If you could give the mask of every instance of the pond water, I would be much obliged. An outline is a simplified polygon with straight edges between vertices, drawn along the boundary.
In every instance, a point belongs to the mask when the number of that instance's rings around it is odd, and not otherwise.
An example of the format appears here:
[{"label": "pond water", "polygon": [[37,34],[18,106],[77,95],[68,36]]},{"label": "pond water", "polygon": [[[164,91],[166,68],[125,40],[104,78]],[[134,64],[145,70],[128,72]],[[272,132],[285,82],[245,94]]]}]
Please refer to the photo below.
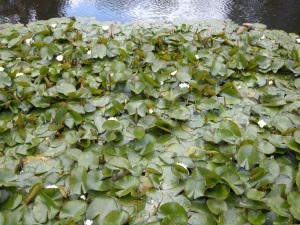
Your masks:
[{"label": "pond water", "polygon": [[247,22],[260,22],[268,25],[269,28],[276,29],[282,29],[287,31],[300,33],[300,0],[0,0],[0,23],[10,22],[17,23],[17,22],[26,23],[37,20],[66,16],[75,16],[94,17],[99,20],[104,21],[117,21],[121,22],[144,21],[155,21],[160,20],[171,21],[175,19],[231,19],[236,22],[240,23]]}]

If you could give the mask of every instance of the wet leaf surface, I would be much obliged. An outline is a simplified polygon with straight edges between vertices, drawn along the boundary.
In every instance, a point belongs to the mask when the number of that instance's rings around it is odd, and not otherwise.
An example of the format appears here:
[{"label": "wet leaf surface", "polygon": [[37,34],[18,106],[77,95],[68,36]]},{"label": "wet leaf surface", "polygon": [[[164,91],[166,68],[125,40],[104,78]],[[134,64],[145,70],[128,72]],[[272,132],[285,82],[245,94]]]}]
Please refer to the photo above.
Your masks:
[{"label": "wet leaf surface", "polygon": [[11,225],[55,224],[132,225],[189,225],[235,225],[300,224],[299,196],[300,186],[300,88],[300,45],[296,43],[296,36],[282,31],[268,30],[262,24],[254,24],[241,32],[238,25],[228,21],[201,21],[190,24],[133,24],[129,25],[105,24],[89,19],[62,18],[31,23],[26,26],[6,24],[0,26],[0,224]]}]

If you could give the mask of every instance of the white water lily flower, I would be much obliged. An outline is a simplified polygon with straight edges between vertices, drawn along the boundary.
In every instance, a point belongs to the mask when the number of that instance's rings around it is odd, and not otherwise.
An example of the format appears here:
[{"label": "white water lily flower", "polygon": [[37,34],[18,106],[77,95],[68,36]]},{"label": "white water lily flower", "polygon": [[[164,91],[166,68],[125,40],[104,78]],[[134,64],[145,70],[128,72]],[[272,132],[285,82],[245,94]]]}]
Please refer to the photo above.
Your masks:
[{"label": "white water lily flower", "polygon": [[2,67],[0,67],[0,72],[3,72],[4,70],[4,68]]},{"label": "white water lily flower", "polygon": [[178,162],[175,164],[184,168],[187,169],[187,165],[186,165],[182,163]]},{"label": "white water lily flower", "polygon": [[18,72],[16,75],[16,77],[23,76],[25,74],[21,72]]},{"label": "white water lily flower", "polygon": [[263,40],[267,37],[264,35],[259,39]]},{"label": "white water lily flower", "polygon": [[47,189],[57,189],[59,187],[56,185],[48,185],[44,187]]},{"label": "white water lily flower", "polygon": [[190,85],[187,83],[182,83],[178,86],[182,89],[185,88],[190,88]]},{"label": "white water lily flower", "polygon": [[300,38],[297,38],[296,41],[299,45],[300,43]]},{"label": "white water lily flower", "polygon": [[153,109],[150,108],[149,111],[150,115],[151,114],[154,112]]},{"label": "white water lily flower", "polygon": [[262,128],[266,126],[268,124],[263,120],[262,119],[258,121],[258,124],[260,128]]},{"label": "white water lily flower", "polygon": [[30,45],[35,41],[31,38],[25,40],[26,45]]},{"label": "white water lily flower", "polygon": [[93,224],[93,220],[90,220],[88,219],[84,221],[84,225],[92,225]]},{"label": "white water lily flower", "polygon": [[176,70],[172,72],[171,75],[174,76],[177,74],[177,70]]},{"label": "white water lily flower", "polygon": [[115,117],[110,117],[108,120],[118,121],[119,120]]},{"label": "white water lily flower", "polygon": [[271,79],[268,83],[269,85],[273,85],[273,81]]},{"label": "white water lily flower", "polygon": [[109,30],[110,26],[106,25],[105,25],[101,27],[103,28],[102,29],[105,31]]},{"label": "white water lily flower", "polygon": [[88,53],[86,54],[91,55],[91,50],[90,50],[86,52]]},{"label": "white water lily flower", "polygon": [[81,199],[85,201],[86,200],[86,196],[85,195],[81,195],[80,198]]},{"label": "white water lily flower", "polygon": [[160,85],[164,85],[164,82],[162,81],[161,80]]},{"label": "white water lily flower", "polygon": [[195,57],[198,61],[200,58],[201,57],[197,54],[196,53]]},{"label": "white water lily flower", "polygon": [[52,28],[56,28],[58,26],[56,25],[58,24],[54,23],[50,25]]},{"label": "white water lily flower", "polygon": [[63,55],[58,55],[56,58],[56,60],[60,62],[63,61]]}]

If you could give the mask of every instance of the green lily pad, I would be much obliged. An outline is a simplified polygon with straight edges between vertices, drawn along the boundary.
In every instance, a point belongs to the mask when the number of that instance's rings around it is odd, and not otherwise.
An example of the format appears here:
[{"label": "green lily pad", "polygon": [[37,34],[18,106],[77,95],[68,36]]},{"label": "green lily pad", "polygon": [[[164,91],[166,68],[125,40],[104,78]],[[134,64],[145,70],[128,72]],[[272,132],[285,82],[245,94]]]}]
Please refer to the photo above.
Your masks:
[{"label": "green lily pad", "polygon": [[269,30],[262,24],[252,24],[250,28],[242,32],[238,25],[231,21],[196,21],[183,24],[149,23],[135,24],[102,23],[89,18],[56,18],[46,21],[38,21],[27,24],[0,24],[0,224],[10,225],[55,224],[75,224],[188,225],[270,225],[295,224],[299,221],[300,155],[299,77],[300,73],[299,61],[300,53],[296,35],[276,30]]},{"label": "green lily pad", "polygon": [[184,208],[177,203],[170,202],[172,203],[167,203],[163,204],[160,208],[160,211],[164,217],[161,223],[161,224],[165,225],[170,224],[184,225],[188,223],[188,219],[187,214]]},{"label": "green lily pad", "polygon": [[113,120],[108,120],[104,122],[102,126],[103,128],[104,129],[108,131],[120,130],[122,127],[121,123],[119,121]]},{"label": "green lily pad", "polygon": [[91,52],[92,57],[94,58],[98,58],[103,59],[107,54],[107,47],[103,44],[97,44],[93,46]]},{"label": "green lily pad", "polygon": [[68,95],[72,93],[76,92],[76,89],[74,85],[69,83],[63,83],[57,86],[57,92],[58,92],[67,96]]},{"label": "green lily pad", "polygon": [[59,215],[61,219],[62,218],[77,218],[84,214],[86,210],[87,206],[87,203],[82,201],[76,200],[71,200],[73,201],[69,201],[64,204]]}]

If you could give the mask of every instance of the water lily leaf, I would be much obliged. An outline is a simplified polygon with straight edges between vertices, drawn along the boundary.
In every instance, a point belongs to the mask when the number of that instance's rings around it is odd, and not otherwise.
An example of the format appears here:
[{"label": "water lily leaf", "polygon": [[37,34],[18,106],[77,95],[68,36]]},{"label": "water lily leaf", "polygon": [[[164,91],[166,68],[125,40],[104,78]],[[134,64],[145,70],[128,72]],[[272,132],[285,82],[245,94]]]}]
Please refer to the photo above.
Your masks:
[{"label": "water lily leaf", "polygon": [[111,189],[111,186],[109,181],[105,180],[101,180],[102,178],[101,174],[96,170],[92,170],[88,172],[87,177],[87,187],[89,190],[102,191],[107,191]]},{"label": "water lily leaf", "polygon": [[225,76],[227,73],[227,68],[225,64],[220,61],[222,60],[217,59],[213,61],[211,72],[213,76],[218,76],[216,75]]},{"label": "water lily leaf", "polygon": [[218,130],[218,136],[223,140],[230,143],[236,143],[239,137],[241,137],[241,132],[239,126],[234,122],[229,120],[225,120],[220,124],[220,128]]},{"label": "water lily leaf", "polygon": [[174,119],[181,120],[185,120],[189,119],[191,115],[189,109],[182,105],[176,105],[178,106],[174,106],[170,109],[169,114],[169,116]]},{"label": "water lily leaf", "polygon": [[75,131],[69,131],[64,133],[65,136],[65,140],[67,144],[73,144],[77,143],[77,142],[79,138],[79,136],[77,132]]},{"label": "water lily leaf", "polygon": [[274,197],[267,198],[266,202],[267,204],[272,210],[274,212],[278,215],[284,217],[289,217],[288,205],[287,204],[283,198],[279,196],[272,196]]},{"label": "water lily leaf", "polygon": [[262,140],[260,141],[259,142],[258,147],[258,151],[259,151],[265,154],[271,154],[275,152],[276,150],[274,146],[270,143],[266,141]]},{"label": "water lily leaf", "polygon": [[262,212],[251,210],[248,214],[248,220],[251,224],[256,225],[260,225],[265,224],[266,218],[266,217]]},{"label": "water lily leaf", "polygon": [[298,144],[295,140],[291,139],[286,142],[288,143],[286,143],[288,148],[298,153],[300,153],[300,144]]},{"label": "water lily leaf", "polygon": [[264,95],[260,97],[260,101],[263,105],[271,107],[275,107],[285,105],[286,103],[285,99],[280,95]]},{"label": "water lily leaf", "polygon": [[300,144],[300,130],[296,130],[294,133],[294,137],[296,142],[299,144]]},{"label": "water lily leaf", "polygon": [[291,192],[290,194],[289,192],[287,199],[288,203],[290,206],[290,208],[289,209],[293,216],[298,220],[300,220],[300,193],[298,192]]},{"label": "water lily leaf", "polygon": [[110,166],[118,168],[127,169],[128,169],[132,166],[130,166],[130,162],[126,159],[122,157],[112,157],[112,158],[108,160],[107,164]]},{"label": "water lily leaf", "polygon": [[241,99],[241,95],[239,91],[235,85],[231,82],[229,82],[224,85],[223,85],[222,89],[221,96],[225,97],[225,100],[226,104],[235,104],[239,103]]},{"label": "water lily leaf", "polygon": [[194,170],[191,177],[191,178],[188,179],[185,185],[184,190],[186,194],[189,198],[196,199],[200,197],[204,196],[205,189],[206,183],[205,177],[203,176],[199,170],[195,169]]},{"label": "water lily leaf", "polygon": [[83,201],[77,200],[73,200],[65,203],[62,208],[59,215],[60,218],[77,218],[81,216],[81,215],[85,213],[87,207],[87,203]]},{"label": "water lily leaf", "polygon": [[94,58],[98,58],[103,59],[107,54],[107,47],[103,44],[97,44],[93,46],[91,50],[91,56]]},{"label": "water lily leaf", "polygon": [[260,160],[259,152],[257,150],[255,146],[251,143],[248,143],[246,142],[242,144],[236,156],[238,163],[241,167],[243,167],[247,170],[249,170],[253,165],[257,164]]},{"label": "water lily leaf", "polygon": [[142,117],[144,117],[145,116],[147,111],[148,111],[146,105],[144,101],[132,101],[127,104],[127,108],[129,115],[133,115],[137,114]]},{"label": "water lily leaf", "polygon": [[97,156],[94,152],[88,151],[90,152],[82,152],[78,158],[78,166],[81,167],[85,168],[94,169],[98,167],[99,163],[99,161]]},{"label": "water lily leaf", "polygon": [[224,200],[228,197],[230,192],[230,188],[227,185],[219,184],[217,185],[210,190],[208,191],[210,192],[206,193],[206,196],[220,200]]},{"label": "water lily leaf", "polygon": [[103,128],[104,129],[108,131],[120,130],[122,127],[121,123],[119,121],[113,120],[108,120],[104,122],[102,126]]},{"label": "water lily leaf", "polygon": [[115,182],[114,184],[114,188],[119,189],[125,189],[134,188],[138,186],[139,184],[139,182],[137,178],[135,177],[129,176],[125,176]]},{"label": "water lily leaf", "polygon": [[3,88],[7,86],[7,87],[10,86],[11,86],[12,82],[11,83],[11,78],[6,74],[1,74],[1,71],[0,74],[0,88]]},{"label": "water lily leaf", "polygon": [[236,209],[230,209],[226,211],[220,216],[220,220],[219,224],[224,225],[241,225],[245,223],[245,219],[243,217],[241,212]]},{"label": "water lily leaf", "polygon": [[249,189],[246,194],[248,198],[252,200],[261,201],[265,195],[265,193],[261,191],[259,191],[255,189]]},{"label": "water lily leaf", "polygon": [[[13,210],[17,208],[22,202],[22,195],[21,195],[17,193],[12,193],[9,195],[5,196],[5,192],[1,192],[1,196],[0,198],[2,203],[1,204],[1,209],[4,210]],[[8,199],[5,198],[7,197]],[[4,199],[4,203],[3,201]]]},{"label": "water lily leaf", "polygon": [[221,200],[215,199],[208,199],[207,201],[207,205],[209,209],[212,213],[217,215],[225,211],[227,211],[227,206],[226,202]]},{"label": "water lily leaf", "polygon": [[205,119],[204,116],[200,115],[196,115],[198,116],[192,116],[191,120],[187,123],[188,126],[192,128],[198,128],[202,127],[205,123]]},{"label": "water lily leaf", "polygon": [[[100,215],[102,219],[102,220],[111,212],[117,210],[119,210],[117,202],[113,199],[109,197],[105,196],[99,196],[95,198],[94,199],[89,205],[86,212],[86,217],[90,219],[94,219],[96,216]],[[104,206],[106,207],[103,207]]]},{"label": "water lily leaf", "polygon": [[210,214],[209,213],[200,211],[200,212],[195,213],[191,213],[191,216],[189,218],[189,224],[194,225],[214,225],[215,223],[215,218]]},{"label": "water lily leaf", "polygon": [[241,27],[231,21],[199,21],[183,24],[168,24],[164,23],[136,24],[103,23],[87,18],[55,18],[47,21],[38,21],[27,24],[0,24],[0,224],[11,225],[53,224],[58,225],[94,224],[201,225],[272,225],[295,224],[299,221],[300,159],[300,138],[299,127],[300,49],[296,35],[276,30],[271,31],[261,24],[245,24]]},{"label": "water lily leaf", "polygon": [[44,204],[40,203],[38,203],[34,205],[33,210],[33,215],[35,219],[38,223],[46,223],[47,221],[47,208]]},{"label": "water lily leaf", "polygon": [[295,79],[295,87],[299,89],[300,87],[300,78],[296,78],[298,79]]},{"label": "water lily leaf", "polygon": [[176,74],[176,78],[181,82],[189,82],[191,79],[191,75],[189,73],[189,69],[188,67],[184,67],[180,69],[179,69]]},{"label": "water lily leaf", "polygon": [[275,116],[272,120],[273,127],[274,125],[279,131],[283,133],[287,131],[289,129],[294,127],[292,123],[288,117],[284,116]]},{"label": "water lily leaf", "polygon": [[69,83],[61,83],[61,84],[57,86],[57,92],[58,92],[67,96],[72,93],[76,92],[76,89],[74,85]]},{"label": "water lily leaf", "polygon": [[165,216],[164,217],[163,221],[161,223],[162,225],[173,224],[181,225],[185,225],[188,223],[188,219],[187,214],[184,208],[180,205],[178,203],[170,202],[171,203],[167,203],[163,204],[160,208],[160,213]]},{"label": "water lily leaf", "polygon": [[133,82],[135,83],[130,83],[129,85],[131,92],[132,90],[135,94],[139,94],[142,93],[146,86],[143,82]]},{"label": "water lily leaf", "polygon": [[87,175],[86,168],[82,167],[75,167],[72,171],[70,176],[69,179],[70,190],[72,194],[81,194],[82,190],[84,193],[87,188],[86,189],[87,184],[86,186]]},{"label": "water lily leaf", "polygon": [[162,68],[166,67],[166,63],[162,60],[158,60],[156,58],[153,62],[152,69],[153,72],[155,73],[162,69]]},{"label": "water lily leaf", "polygon": [[296,184],[299,190],[300,188],[300,170],[298,166],[298,171],[296,175]]},{"label": "water lily leaf", "polygon": [[136,127],[134,130],[134,136],[138,139],[142,139],[145,135],[145,131],[143,127]]},{"label": "water lily leaf", "polygon": [[272,60],[266,56],[262,55],[257,55],[255,59],[255,61],[260,68],[264,70],[265,70],[271,67]]},{"label": "water lily leaf", "polygon": [[116,225],[125,224],[128,218],[128,214],[126,212],[118,210],[114,210],[116,211],[112,211],[105,216],[104,220],[103,225]]},{"label": "water lily leaf", "polygon": [[0,186],[5,187],[11,187],[15,186],[15,182],[17,178],[15,174],[11,170],[3,168],[0,168]]}]

